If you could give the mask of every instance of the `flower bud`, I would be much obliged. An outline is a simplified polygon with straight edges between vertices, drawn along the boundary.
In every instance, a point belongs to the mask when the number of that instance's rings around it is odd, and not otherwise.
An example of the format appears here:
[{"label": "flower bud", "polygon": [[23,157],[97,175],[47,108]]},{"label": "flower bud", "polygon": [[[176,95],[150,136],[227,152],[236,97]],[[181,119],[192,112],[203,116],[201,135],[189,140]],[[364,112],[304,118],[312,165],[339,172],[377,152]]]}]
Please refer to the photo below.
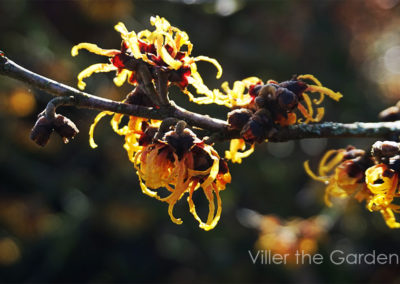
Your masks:
[{"label": "flower bud", "polygon": [[181,132],[179,132],[174,130],[167,132],[164,136],[162,140],[166,142],[167,144],[175,149],[176,154],[177,154],[179,159],[181,159],[182,155],[188,151],[195,143],[201,143],[201,142],[197,137],[190,129],[186,128]]},{"label": "flower bud", "polygon": [[303,93],[307,88],[308,87],[307,84],[300,80],[296,80],[290,80],[279,83],[279,86],[288,90],[292,92],[299,98],[301,98]]},{"label": "flower bud", "polygon": [[276,98],[277,85],[271,84],[270,84],[263,85],[258,94],[258,96],[263,98],[268,101],[275,100]]},{"label": "flower bud", "polygon": [[75,135],[79,133],[79,131],[75,124],[69,119],[61,115],[57,114],[56,115],[53,124],[54,129],[62,138],[64,142],[64,143],[68,143],[69,141],[75,137]]},{"label": "flower bud", "polygon": [[30,138],[32,140],[37,144],[43,147],[46,145],[50,138],[51,133],[53,132],[53,128],[52,123],[44,116],[40,116],[42,117],[39,117],[31,131]]},{"label": "flower bud", "polygon": [[399,143],[392,141],[378,141],[373,144],[371,152],[371,155],[375,157],[376,159],[380,160],[383,158],[388,158],[396,155],[400,153],[400,150]]},{"label": "flower bud", "polygon": [[237,109],[232,111],[228,113],[228,121],[230,128],[239,130],[243,128],[244,126],[249,120],[253,113],[253,112],[247,109],[243,108],[239,109]]},{"label": "flower bud", "polygon": [[297,96],[291,91],[285,88],[278,88],[277,92],[278,102],[279,106],[284,110],[289,112],[294,110],[297,106],[299,101]]},{"label": "flower bud", "polygon": [[251,143],[256,142],[260,143],[264,141],[268,136],[269,132],[273,129],[273,125],[272,121],[267,116],[268,111],[264,109],[261,109],[254,114],[243,128],[241,132],[241,135],[245,141]]},{"label": "flower bud", "polygon": [[249,95],[253,97],[257,97],[258,96],[260,91],[263,86],[262,87],[261,83],[259,84],[251,85],[249,88]]},{"label": "flower bud", "polygon": [[74,123],[69,119],[61,115],[56,114],[54,119],[49,119],[44,115],[39,117],[34,126],[31,132],[30,138],[35,142],[42,147],[46,145],[50,138],[52,132],[55,131],[62,137],[64,143],[68,143],[71,138],[72,140],[79,131]]}]

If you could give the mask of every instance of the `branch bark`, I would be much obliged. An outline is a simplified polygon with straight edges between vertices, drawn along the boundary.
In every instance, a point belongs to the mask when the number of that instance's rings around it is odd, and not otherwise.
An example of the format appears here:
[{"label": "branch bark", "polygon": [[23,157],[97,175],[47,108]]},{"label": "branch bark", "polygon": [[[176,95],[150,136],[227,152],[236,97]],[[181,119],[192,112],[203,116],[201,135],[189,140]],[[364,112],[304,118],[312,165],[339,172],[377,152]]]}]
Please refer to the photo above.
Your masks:
[{"label": "branch bark", "polygon": [[[227,122],[222,120],[192,112],[178,106],[171,101],[170,105],[163,104],[158,108],[147,107],[123,103],[92,95],[37,74],[20,66],[5,56],[4,53],[0,52],[0,74],[10,77],[42,90],[54,96],[61,97],[71,97],[74,99],[57,100],[57,106],[62,105],[71,105],[81,108],[104,110],[122,114],[154,119],[163,119],[171,117],[186,121],[189,125],[201,128],[207,131],[210,136],[211,134],[214,140],[227,140],[240,137],[238,132],[229,130]],[[294,125],[287,127],[283,127],[267,139],[271,142],[279,142],[309,138],[355,137],[384,138],[399,136],[400,132],[400,121],[393,122],[356,122],[347,124],[331,122],[327,122],[318,124],[306,124]]]}]

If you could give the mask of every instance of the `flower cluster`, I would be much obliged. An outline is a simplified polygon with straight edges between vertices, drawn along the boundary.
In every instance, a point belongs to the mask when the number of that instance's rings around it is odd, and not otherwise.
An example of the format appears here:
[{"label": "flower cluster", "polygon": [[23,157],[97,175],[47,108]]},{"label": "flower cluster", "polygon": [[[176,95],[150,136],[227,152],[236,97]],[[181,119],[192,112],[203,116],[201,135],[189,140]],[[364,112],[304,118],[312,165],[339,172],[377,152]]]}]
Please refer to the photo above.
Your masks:
[{"label": "flower cluster", "polygon": [[144,30],[137,33],[133,31],[129,32],[123,23],[118,23],[114,28],[121,34],[122,40],[121,49],[103,49],[94,44],[88,43],[81,43],[73,47],[71,51],[72,56],[77,56],[80,49],[85,49],[96,54],[106,56],[110,58],[110,63],[100,63],[92,65],[80,72],[78,76],[78,87],[83,90],[86,85],[83,80],[94,73],[116,71],[116,76],[113,81],[117,86],[121,86],[126,80],[130,83],[136,85],[138,80],[137,71],[140,64],[145,63],[154,79],[156,79],[158,71],[164,72],[169,82],[178,85],[191,99],[193,96],[187,88],[191,84],[199,94],[208,94],[210,91],[203,81],[197,70],[196,61],[207,61],[215,65],[218,70],[217,79],[222,75],[222,69],[218,62],[214,59],[204,56],[191,57],[192,45],[186,32],[182,31],[175,27],[171,26],[167,20],[161,17],[157,16],[150,19],[150,23],[155,27],[155,31]]},{"label": "flower cluster", "polygon": [[[231,178],[227,164],[210,145],[205,144],[190,129],[182,127],[179,122],[174,129],[170,129],[166,133],[162,133],[160,121],[150,121],[146,119],[130,116],[128,124],[120,128],[119,124],[122,119],[123,115],[107,112],[102,112],[96,118],[90,129],[90,143],[92,147],[97,147],[93,139],[93,131],[99,120],[106,115],[114,115],[110,123],[117,134],[125,136],[125,142],[124,147],[128,154],[130,160],[136,168],[142,192],[152,197],[169,204],[168,211],[172,221],[177,224],[182,224],[181,219],[173,217],[173,209],[176,203],[187,193],[190,212],[200,224],[200,228],[207,230],[213,229],[219,221],[222,210],[222,204],[219,192],[225,189],[226,184],[231,182]],[[193,192],[201,187],[209,203],[209,212],[206,223],[202,221],[198,215],[193,200]],[[161,197],[156,191],[161,188],[165,188],[171,193],[165,197]],[[135,93],[134,97],[139,97],[141,93]],[[217,208],[215,208],[214,194],[215,195]],[[127,100],[131,99],[132,95]]]},{"label": "flower cluster", "polygon": [[314,174],[310,169],[307,161],[305,165],[306,172],[314,179],[323,182],[327,185],[325,192],[325,201],[328,206],[332,206],[331,197],[346,199],[353,198],[360,202],[365,201],[367,209],[371,212],[379,211],[382,215],[388,227],[393,228],[400,228],[400,223],[395,220],[394,212],[399,212],[400,206],[393,203],[396,197],[400,196],[398,189],[399,185],[400,161],[400,147],[399,143],[388,141],[378,141],[372,147],[371,153],[351,147],[346,149],[332,150],[327,152],[320,162],[318,175]]},{"label": "flower cluster", "polygon": [[[159,109],[165,105],[171,105],[168,98],[168,88],[172,85],[176,85],[194,102],[200,104],[216,103],[231,108],[228,118],[229,129],[240,133],[242,139],[231,139],[230,151],[226,151],[226,159],[239,163],[253,152],[255,142],[262,142],[280,127],[300,123],[319,122],[324,114],[324,107],[317,107],[315,111],[313,105],[320,105],[326,95],[337,101],[343,96],[325,87],[312,75],[301,75],[280,83],[270,80],[265,83],[260,78],[252,77],[234,83],[232,90],[227,82],[222,84],[222,91],[217,89],[211,90],[206,86],[197,70],[196,62],[203,60],[211,63],[217,67],[217,79],[222,75],[222,69],[216,60],[205,56],[191,57],[193,47],[186,33],[173,26],[163,18],[157,16],[150,19],[154,31],[146,30],[138,32],[128,31],[123,23],[118,23],[114,28],[121,34],[122,42],[120,49],[103,49],[92,43],[80,43],[72,48],[71,53],[75,57],[81,48],[97,54],[109,57],[109,63],[93,64],[78,74],[78,87],[83,90],[86,85],[83,80],[94,73],[116,71],[114,82],[119,87],[126,81],[135,86],[134,90],[125,97],[123,103]],[[168,210],[171,220],[177,224],[182,224],[181,219],[175,217],[173,213],[174,206],[186,193],[190,211],[204,230],[214,229],[219,220],[222,211],[220,193],[231,180],[227,164],[212,147],[199,138],[182,122],[161,121],[106,111],[97,114],[89,132],[89,141],[92,148],[98,147],[93,139],[95,127],[104,116],[112,115],[111,124],[114,131],[125,138],[124,147],[128,154],[129,160],[135,165],[143,193],[169,204]],[[193,199],[194,192],[201,187],[209,204],[209,212],[206,221],[202,220],[197,213]],[[320,98],[311,100],[309,93],[319,93]],[[196,97],[188,90],[189,85],[196,89]],[[169,193],[164,197],[162,188]],[[297,111],[301,114],[303,118],[297,118]],[[246,143],[252,144],[246,151]]]},{"label": "flower cluster", "polygon": [[[233,87],[231,90],[225,82],[222,87],[226,93],[225,95],[216,92],[216,103],[223,104],[233,109],[228,115],[228,119],[231,129],[240,131],[242,139],[235,139],[231,141],[230,150],[226,152],[226,157],[234,162],[240,163],[242,158],[246,157],[252,153],[255,141],[259,143],[263,141],[276,130],[276,126],[286,126],[300,123],[319,122],[322,118],[324,114],[324,107],[318,107],[315,111],[312,104],[319,105],[324,101],[325,94],[334,100],[338,101],[342,96],[339,92],[335,92],[325,87],[312,75],[302,75],[294,77],[290,80],[279,83],[270,79],[265,85],[260,79],[254,77],[248,78],[234,83]],[[311,100],[309,93],[319,93],[319,99]],[[245,141],[252,145],[249,150],[245,151]],[[300,112],[303,118],[297,118],[296,109]],[[312,81],[311,84],[306,83],[306,80]],[[202,103],[209,102],[205,99]]]},{"label": "flower cluster", "polygon": [[[205,144],[192,131],[181,126],[163,132],[161,122],[133,116],[129,116],[127,124],[121,125],[125,115],[108,111],[103,111],[97,115],[89,131],[89,140],[91,147],[97,148],[93,138],[95,127],[104,116],[112,115],[111,124],[114,131],[125,138],[124,146],[131,162],[135,165],[142,190],[146,194],[169,204],[168,211],[172,221],[178,224],[183,222],[179,219],[174,217],[173,212],[174,205],[187,193],[190,211],[199,222],[202,229],[209,230],[215,227],[219,220],[222,208],[222,204],[219,193],[231,179],[227,164],[210,145]],[[153,86],[159,91],[157,82],[160,78],[160,71],[168,88],[171,84],[177,84],[192,100],[194,97],[187,88],[189,84],[195,88],[198,94],[209,94],[210,90],[206,86],[197,70],[196,62],[201,60],[210,62],[216,66],[218,70],[217,78],[221,77],[222,69],[216,60],[205,56],[191,57],[192,45],[186,33],[170,25],[168,21],[157,16],[151,18],[150,23],[156,27],[154,31],[145,30],[138,33],[128,32],[124,24],[119,23],[114,27],[121,35],[123,41],[120,50],[107,50],[90,43],[82,43],[73,47],[71,53],[75,57],[81,48],[110,58],[110,63],[101,63],[92,65],[78,74],[78,87],[83,90],[85,86],[83,79],[89,77],[94,73],[116,71],[114,82],[118,87],[126,81],[134,85],[135,89],[126,96],[124,103],[158,108],[154,101],[150,99],[146,89],[146,84],[140,74],[140,66],[144,65],[150,74]],[[193,192],[201,187],[209,203],[209,215],[204,223],[198,215],[193,200]],[[155,190],[165,188],[171,193],[166,197],[161,197]]]},{"label": "flower cluster", "polygon": [[[141,188],[144,193],[161,201],[167,202],[169,205],[168,211],[172,221],[177,224],[182,224],[181,219],[173,217],[173,209],[176,203],[183,197],[185,193],[189,193],[187,199],[191,213],[200,224],[200,228],[207,230],[213,229],[219,221],[222,208],[222,204],[219,192],[225,189],[226,184],[231,182],[231,177],[226,163],[211,146],[198,139],[192,131],[178,123],[175,128],[167,132],[162,138],[149,143],[144,143],[142,148],[135,156],[135,165],[140,181]],[[193,192],[201,187],[209,203],[209,213],[206,222],[203,222],[197,213],[193,200]],[[160,188],[166,188],[170,193],[165,197],[161,197],[156,190]],[[215,205],[214,196],[215,194],[217,207],[215,213]]]}]

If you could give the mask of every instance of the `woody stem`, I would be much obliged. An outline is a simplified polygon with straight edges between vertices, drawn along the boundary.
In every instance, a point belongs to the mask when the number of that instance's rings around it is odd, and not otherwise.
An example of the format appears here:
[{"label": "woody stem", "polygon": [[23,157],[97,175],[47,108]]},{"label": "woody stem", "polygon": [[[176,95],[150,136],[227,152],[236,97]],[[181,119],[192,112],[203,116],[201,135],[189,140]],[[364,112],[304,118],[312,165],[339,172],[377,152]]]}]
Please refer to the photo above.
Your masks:
[{"label": "woody stem", "polygon": [[[215,140],[229,140],[233,138],[240,138],[239,132],[230,130],[227,122],[219,119],[189,111],[176,105],[173,101],[168,101],[162,82],[158,88],[163,94],[161,97],[157,95],[153,85],[149,80],[145,70],[141,70],[143,82],[149,97],[157,101],[162,100],[159,105],[159,108],[147,107],[119,102],[85,93],[74,88],[37,74],[20,66],[8,58],[0,51],[0,74],[10,77],[42,90],[56,97],[67,97],[49,102],[48,110],[49,114],[58,106],[67,104],[82,108],[105,110],[117,113],[134,116],[161,120],[170,117],[186,121],[189,125],[203,129]],[[347,124],[332,122],[328,122],[317,124],[307,124],[293,125],[286,127],[281,127],[267,139],[271,142],[279,142],[309,138],[355,137],[366,138],[390,138],[398,139],[400,132],[400,121],[393,122],[356,122]]]}]

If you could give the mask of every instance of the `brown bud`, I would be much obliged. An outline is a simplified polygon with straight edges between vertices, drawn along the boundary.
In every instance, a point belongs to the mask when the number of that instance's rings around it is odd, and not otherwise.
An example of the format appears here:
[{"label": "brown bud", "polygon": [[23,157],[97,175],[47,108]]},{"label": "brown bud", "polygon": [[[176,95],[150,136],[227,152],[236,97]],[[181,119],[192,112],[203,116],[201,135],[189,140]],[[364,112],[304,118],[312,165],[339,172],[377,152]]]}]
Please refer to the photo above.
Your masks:
[{"label": "brown bud", "polygon": [[243,126],[247,123],[251,116],[252,116],[253,112],[247,109],[243,108],[239,109],[237,109],[232,111],[228,113],[228,121],[230,128],[239,130],[243,128]]},{"label": "brown bud", "polygon": [[56,115],[53,124],[54,129],[62,138],[64,142],[64,143],[68,143],[69,141],[75,137],[75,135],[79,133],[79,131],[75,124],[69,119],[61,115],[57,114]]},{"label": "brown bud", "polygon": [[184,156],[182,155],[187,152],[195,143],[202,143],[200,139],[191,130],[187,128],[186,128],[181,131],[179,131],[173,130],[166,133],[165,134],[162,140],[164,142],[173,148],[178,156],[179,160],[180,159]]},{"label": "brown bud", "polygon": [[392,141],[378,141],[373,144],[371,152],[371,155],[378,159],[392,157],[399,154],[400,150],[399,143]]},{"label": "brown bud", "polygon": [[268,111],[264,109],[261,109],[254,114],[243,128],[240,134],[246,142],[252,143],[256,142],[260,143],[264,141],[273,127],[272,123],[268,116]]},{"label": "brown bud", "polygon": [[307,84],[300,80],[295,79],[291,79],[293,80],[286,81],[279,83],[279,86],[284,88],[292,92],[299,98],[301,98],[303,93],[307,88],[308,87]]},{"label": "brown bud", "polygon": [[249,95],[253,97],[257,97],[259,95],[259,91],[260,91],[263,85],[259,84],[255,84],[257,85],[251,85],[249,88]]},{"label": "brown bud", "polygon": [[72,140],[79,131],[74,123],[70,120],[62,115],[56,114],[54,119],[49,119],[45,116],[41,115],[36,122],[31,132],[30,138],[35,142],[42,147],[46,145],[50,138],[51,134],[54,130],[63,138],[64,143],[68,143],[71,138]]},{"label": "brown bud", "polygon": [[298,101],[299,101],[297,96],[291,91],[285,88],[278,88],[277,92],[278,102],[279,106],[284,110],[287,111],[291,111],[298,106]]},{"label": "brown bud", "polygon": [[265,84],[260,90],[258,96],[263,98],[268,101],[269,100],[275,100],[276,98],[277,85],[273,84]]},{"label": "brown bud", "polygon": [[51,122],[44,116],[40,116],[42,117],[39,117],[31,131],[30,138],[32,140],[37,144],[43,147],[46,145],[50,138],[50,136],[53,131],[53,126]]},{"label": "brown bud", "polygon": [[263,97],[257,96],[259,97],[256,97],[254,101],[255,101],[256,105],[260,108],[262,108],[266,107],[267,103],[267,100]]}]

